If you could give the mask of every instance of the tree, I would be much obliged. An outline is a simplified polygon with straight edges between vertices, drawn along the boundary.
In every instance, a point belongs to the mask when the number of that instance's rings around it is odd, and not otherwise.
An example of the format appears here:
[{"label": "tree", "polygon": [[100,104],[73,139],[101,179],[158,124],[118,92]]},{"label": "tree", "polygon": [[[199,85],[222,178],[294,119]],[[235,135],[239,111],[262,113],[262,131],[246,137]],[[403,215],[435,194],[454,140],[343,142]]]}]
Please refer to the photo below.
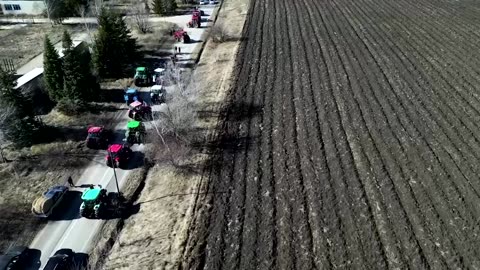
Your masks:
[{"label": "tree", "polygon": [[166,5],[165,9],[167,14],[170,15],[174,15],[178,7],[176,1],[177,0],[164,0],[166,1]]},{"label": "tree", "polygon": [[32,144],[40,128],[40,123],[36,121],[33,111],[33,107],[31,101],[24,96],[18,89],[14,89],[16,82],[13,74],[2,71],[0,71],[0,101],[2,109],[2,114],[8,114],[3,118],[2,133],[6,139],[12,142],[19,147],[28,146]]},{"label": "tree", "polygon": [[94,96],[94,91],[98,89],[98,84],[95,77],[92,75],[91,64],[91,56],[88,49],[81,47],[73,48],[70,36],[65,31],[63,41],[65,46],[69,46],[64,48],[63,66],[64,78],[64,98],[74,101],[79,100],[83,102],[86,101],[90,101]]},{"label": "tree", "polygon": [[153,0],[153,9],[154,13],[158,14],[159,15],[165,15],[165,11],[164,0]]},{"label": "tree", "polygon": [[133,62],[137,56],[136,49],[137,51],[136,39],[131,38],[130,31],[127,27],[125,22],[121,16],[103,8],[98,19],[99,25],[98,32],[95,38],[93,61],[96,69],[100,77],[117,77],[122,75],[127,66]]},{"label": "tree", "polygon": [[175,14],[176,9],[178,8],[177,4],[175,0],[154,0],[153,3],[153,9],[156,14],[163,15],[171,15]]},{"label": "tree", "polygon": [[56,101],[60,100],[63,96],[63,75],[62,62],[57,51],[47,36],[45,36],[44,49],[44,79],[46,87],[50,97],[51,98]]},{"label": "tree", "polygon": [[65,30],[63,33],[62,40],[62,48],[65,50],[70,49],[72,46],[73,45],[71,37],[69,33]]},{"label": "tree", "polygon": [[133,9],[132,13],[132,17],[134,24],[138,30],[139,31],[144,34],[145,34],[151,31],[151,25],[149,19],[148,10],[140,4],[138,4]]}]

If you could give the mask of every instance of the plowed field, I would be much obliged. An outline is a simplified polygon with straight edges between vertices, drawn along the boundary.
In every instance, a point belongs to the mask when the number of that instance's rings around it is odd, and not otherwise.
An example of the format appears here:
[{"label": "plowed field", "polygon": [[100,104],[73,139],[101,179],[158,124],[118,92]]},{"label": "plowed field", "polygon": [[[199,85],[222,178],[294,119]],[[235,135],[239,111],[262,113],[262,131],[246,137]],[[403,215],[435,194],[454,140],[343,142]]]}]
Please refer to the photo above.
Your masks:
[{"label": "plowed field", "polygon": [[480,2],[471,0],[450,1],[446,0],[254,0],[251,5],[244,31],[244,40],[237,59],[236,83],[232,90],[219,144],[218,163],[211,171],[209,190],[213,197],[205,226],[207,232],[202,252],[193,265],[206,269],[327,269],[340,268],[363,269],[480,269],[480,49]]}]

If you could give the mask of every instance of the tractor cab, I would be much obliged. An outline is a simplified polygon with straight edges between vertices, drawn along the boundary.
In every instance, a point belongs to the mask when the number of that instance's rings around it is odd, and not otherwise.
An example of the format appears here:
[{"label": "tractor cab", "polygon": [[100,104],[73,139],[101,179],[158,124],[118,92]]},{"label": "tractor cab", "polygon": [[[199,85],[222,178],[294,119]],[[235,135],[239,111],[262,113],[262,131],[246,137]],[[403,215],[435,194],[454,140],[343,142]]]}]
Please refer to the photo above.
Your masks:
[{"label": "tractor cab", "polygon": [[106,160],[106,165],[111,167],[124,168],[125,168],[129,161],[132,155],[132,151],[128,144],[113,144],[108,147],[107,152],[108,152],[105,158]]},{"label": "tractor cab", "polygon": [[104,210],[107,202],[107,191],[99,186],[95,187],[92,186],[84,191],[81,197],[82,203],[80,207],[80,212],[81,216],[85,217],[90,218],[90,217],[99,218]]},{"label": "tractor cab", "polygon": [[165,75],[165,69],[163,68],[158,68],[154,70],[153,79],[153,83],[156,85],[163,85],[163,78]]},{"label": "tractor cab", "polygon": [[144,139],[144,137],[146,133],[145,128],[142,122],[138,121],[129,121],[127,124],[127,130],[125,134],[125,141],[126,141],[131,144],[138,143],[142,143]]},{"label": "tractor cab", "polygon": [[195,9],[192,14],[191,20],[187,23],[187,27],[192,28],[200,28],[201,26],[201,14],[200,10],[196,9]]},{"label": "tractor cab", "polygon": [[129,104],[135,101],[138,101],[139,99],[138,91],[134,88],[129,88],[125,91],[124,98],[125,102],[128,104]]},{"label": "tractor cab", "polygon": [[152,103],[164,103],[165,101],[166,91],[163,85],[155,85],[151,87],[150,98]]},{"label": "tractor cab", "polygon": [[86,146],[89,148],[95,149],[100,148],[104,148],[108,144],[109,138],[108,131],[102,126],[89,126],[87,130]]},{"label": "tractor cab", "polygon": [[144,119],[151,116],[152,111],[150,106],[144,102],[137,101],[133,102],[129,105],[129,107],[128,116],[133,119],[136,120]]},{"label": "tractor cab", "polygon": [[187,32],[182,29],[174,32],[174,37],[177,42],[190,43],[191,40],[190,37]]},{"label": "tractor cab", "polygon": [[137,67],[135,73],[134,78],[134,82],[136,86],[146,85],[150,85],[152,81],[152,78],[151,73],[148,68],[144,67]]}]

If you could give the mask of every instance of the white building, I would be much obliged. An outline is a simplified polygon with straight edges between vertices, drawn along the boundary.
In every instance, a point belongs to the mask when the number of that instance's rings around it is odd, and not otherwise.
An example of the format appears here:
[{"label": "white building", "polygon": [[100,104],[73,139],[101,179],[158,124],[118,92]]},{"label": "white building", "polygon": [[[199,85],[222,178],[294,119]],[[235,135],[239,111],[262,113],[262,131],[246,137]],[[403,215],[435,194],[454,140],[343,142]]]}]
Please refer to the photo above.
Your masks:
[{"label": "white building", "polygon": [[26,1],[6,0],[0,0],[1,12],[2,13],[6,15],[18,15],[22,14],[35,15],[39,15],[43,13],[45,9],[45,6],[43,1],[36,1],[38,0],[30,1]]}]

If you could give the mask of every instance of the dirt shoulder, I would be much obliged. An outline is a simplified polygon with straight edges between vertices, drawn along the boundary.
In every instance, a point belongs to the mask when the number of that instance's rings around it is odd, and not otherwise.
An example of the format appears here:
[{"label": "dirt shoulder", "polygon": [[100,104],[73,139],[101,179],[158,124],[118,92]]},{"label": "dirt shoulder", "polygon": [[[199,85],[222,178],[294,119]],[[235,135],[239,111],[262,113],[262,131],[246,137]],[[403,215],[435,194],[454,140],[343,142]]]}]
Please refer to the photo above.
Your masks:
[{"label": "dirt shoulder", "polygon": [[237,49],[240,43],[243,26],[248,8],[248,0],[235,1],[231,0],[226,0],[220,10],[216,24],[223,25],[228,25],[227,32],[230,37],[227,42],[215,43],[209,40],[206,45],[194,74],[194,81],[199,84],[200,93],[197,106],[200,117],[198,128],[201,132],[202,142],[200,148],[191,150],[181,165],[157,164],[149,171],[143,191],[135,204],[139,207],[138,213],[127,219],[122,230],[105,262],[104,269],[160,269],[191,268],[181,262],[192,253],[188,245],[194,223],[204,208],[206,184],[204,173],[211,157],[206,146],[215,136],[214,132],[218,123],[218,117],[229,87]]}]

